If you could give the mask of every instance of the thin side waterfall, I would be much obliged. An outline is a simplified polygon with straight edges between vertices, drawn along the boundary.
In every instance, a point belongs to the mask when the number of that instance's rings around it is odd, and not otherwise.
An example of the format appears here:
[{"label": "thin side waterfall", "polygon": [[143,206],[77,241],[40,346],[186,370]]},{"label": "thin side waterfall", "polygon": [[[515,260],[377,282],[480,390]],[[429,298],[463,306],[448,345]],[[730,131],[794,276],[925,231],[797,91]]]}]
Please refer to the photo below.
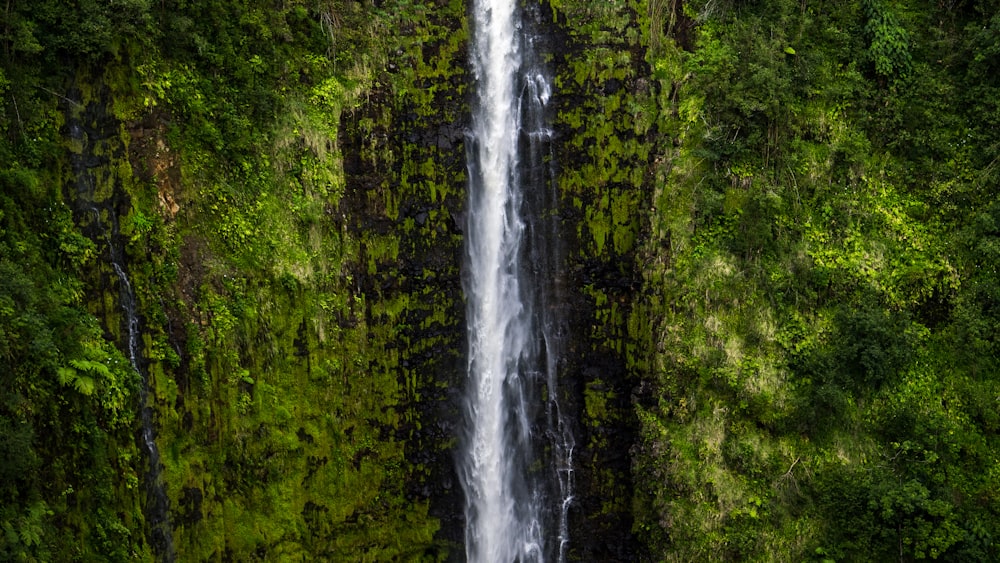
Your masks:
[{"label": "thin side waterfall", "polygon": [[464,287],[467,299],[468,349],[465,438],[458,469],[466,499],[466,554],[469,561],[486,563],[563,561],[568,544],[568,514],[573,498],[573,436],[559,403],[558,370],[566,329],[560,310],[557,265],[559,253],[550,149],[552,135],[545,118],[551,89],[546,71],[535,55],[537,37],[527,32],[517,0],[474,0],[471,62],[476,86],[468,153],[469,182]]},{"label": "thin side waterfall", "polygon": [[121,305],[124,313],[127,327],[127,350],[131,365],[141,379],[140,396],[140,412],[141,434],[150,465],[146,480],[147,490],[147,516],[150,529],[150,543],[163,562],[170,563],[176,560],[169,517],[169,502],[160,477],[161,465],[159,452],[155,440],[152,408],[148,403],[149,386],[148,375],[143,367],[140,343],[140,330],[134,291],[124,268],[121,245],[114,242],[117,231],[112,234],[111,253],[111,264],[119,280]]},{"label": "thin side waterfall", "polygon": [[[107,164],[106,160],[95,155],[95,145],[105,142],[110,136],[95,128],[86,128],[82,125],[80,117],[71,111],[68,115],[69,136],[83,147],[82,152],[70,154],[70,160],[74,175],[78,210],[83,216],[92,215],[93,221],[90,237],[96,241],[106,236],[110,263],[119,283],[120,304],[124,315],[126,350],[132,368],[140,376],[139,417],[142,445],[149,461],[149,469],[146,475],[146,501],[145,512],[149,530],[148,540],[156,557],[165,563],[173,563],[176,559],[169,516],[169,501],[162,482],[160,456],[155,440],[153,409],[148,403],[149,381],[140,343],[141,335],[135,292],[126,272],[123,241],[113,199],[99,203],[93,202],[97,184],[95,170]],[[102,225],[102,208],[111,219],[110,225]],[[98,111],[89,106],[88,111]],[[78,103],[72,108],[81,107]]]}]

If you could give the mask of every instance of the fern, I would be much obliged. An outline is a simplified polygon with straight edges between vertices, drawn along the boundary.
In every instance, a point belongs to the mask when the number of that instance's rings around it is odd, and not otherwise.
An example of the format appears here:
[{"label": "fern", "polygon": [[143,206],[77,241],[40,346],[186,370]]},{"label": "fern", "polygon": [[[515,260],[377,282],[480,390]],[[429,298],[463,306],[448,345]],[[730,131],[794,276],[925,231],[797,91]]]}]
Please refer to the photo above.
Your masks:
[{"label": "fern", "polygon": [[95,389],[95,384],[94,379],[88,376],[81,376],[83,375],[77,377],[73,384],[75,389],[82,394],[86,396],[91,396]]},{"label": "fern", "polygon": [[70,361],[70,364],[77,369],[81,371],[87,371],[92,372],[109,379],[113,376],[110,370],[107,366],[100,362],[89,360],[77,360],[75,359]]},{"label": "fern", "polygon": [[83,360],[71,360],[70,363],[74,367],[62,367],[57,369],[57,377],[60,384],[64,386],[72,385],[77,391],[86,396],[91,396],[94,392],[96,385],[95,378],[82,374],[77,370],[95,372],[108,378],[111,378],[111,372],[107,367],[100,363]]},{"label": "fern", "polygon": [[57,377],[60,384],[65,386],[70,384],[76,379],[77,375],[76,370],[70,367],[61,367],[57,369]]}]

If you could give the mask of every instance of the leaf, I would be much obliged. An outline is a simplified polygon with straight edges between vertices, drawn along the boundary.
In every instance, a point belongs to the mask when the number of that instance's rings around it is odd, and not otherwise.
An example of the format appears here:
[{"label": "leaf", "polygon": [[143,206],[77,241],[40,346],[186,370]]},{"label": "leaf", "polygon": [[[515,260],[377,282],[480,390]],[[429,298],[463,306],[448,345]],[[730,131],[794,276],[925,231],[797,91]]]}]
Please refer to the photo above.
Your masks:
[{"label": "leaf", "polygon": [[790,46],[788,46],[784,48],[784,52],[787,54],[792,55],[796,55],[796,51]]},{"label": "leaf", "polygon": [[1,526],[4,532],[4,541],[9,545],[15,544],[19,541],[19,537],[13,525],[8,521],[4,521]]},{"label": "leaf", "polygon": [[35,523],[27,523],[20,529],[20,536],[22,543],[28,546],[38,546],[41,542],[41,531],[39,526]]},{"label": "leaf", "polygon": [[82,395],[89,396],[93,394],[95,388],[95,384],[93,378],[86,376],[78,376],[74,382],[74,386]]},{"label": "leaf", "polygon": [[110,370],[107,366],[100,362],[89,360],[71,360],[70,364],[78,370],[92,372],[109,379],[113,376]]},{"label": "leaf", "polygon": [[57,369],[57,376],[58,380],[61,385],[67,385],[76,379],[77,375],[76,370],[70,367],[61,367]]}]

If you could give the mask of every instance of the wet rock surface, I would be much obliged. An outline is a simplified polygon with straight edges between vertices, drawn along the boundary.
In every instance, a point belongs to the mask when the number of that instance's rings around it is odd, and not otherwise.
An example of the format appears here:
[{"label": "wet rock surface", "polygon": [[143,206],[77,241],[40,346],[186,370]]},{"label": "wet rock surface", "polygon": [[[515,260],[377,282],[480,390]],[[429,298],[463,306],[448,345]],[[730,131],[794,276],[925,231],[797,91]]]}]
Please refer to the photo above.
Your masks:
[{"label": "wet rock surface", "polygon": [[[385,235],[399,241],[396,260],[376,262],[360,283],[371,299],[398,299],[406,304],[397,320],[400,360],[397,372],[400,383],[414,388],[405,409],[412,417],[394,432],[406,444],[407,458],[414,468],[408,487],[411,499],[430,501],[432,514],[442,522],[438,536],[454,561],[464,560],[464,498],[455,473],[455,448],[462,418],[460,407],[465,381],[465,311],[461,285],[462,239],[466,179],[464,143],[469,103],[461,88],[468,57],[462,49],[450,54],[454,77],[437,81],[433,103],[427,106],[385,93],[343,122],[342,135],[348,188],[340,209],[359,239]],[[596,132],[588,132],[588,125],[566,122],[563,110],[576,104],[593,106],[608,96],[631,96],[638,87],[635,78],[625,77],[603,80],[595,76],[571,92],[554,91],[552,156],[559,199],[546,220],[563,245],[560,260],[552,269],[565,317],[566,347],[559,361],[562,400],[574,414],[576,487],[571,513],[569,561],[635,560],[640,554],[631,533],[631,489],[629,449],[635,438],[631,402],[632,370],[625,352],[629,336],[624,324],[641,281],[634,265],[635,251],[630,245],[593,247],[594,215],[586,209],[599,207],[605,190],[618,190],[639,202],[643,186],[620,182],[579,189],[571,175],[592,163]],[[539,44],[550,50],[557,77],[573,72],[571,62],[588,56],[589,39],[573,33],[572,22],[543,8],[534,23],[551,34]],[[645,168],[648,164],[637,154],[614,155],[616,166]],[[633,224],[617,225],[611,215],[597,218],[606,230],[637,229]],[[587,413],[588,395],[599,394],[604,411]],[[630,128],[612,132],[631,143],[644,141]],[[386,213],[387,189],[398,211],[391,217]],[[634,64],[643,65],[640,52],[636,51]],[[394,61],[404,69],[407,61]],[[622,113],[619,124],[629,122]]]}]

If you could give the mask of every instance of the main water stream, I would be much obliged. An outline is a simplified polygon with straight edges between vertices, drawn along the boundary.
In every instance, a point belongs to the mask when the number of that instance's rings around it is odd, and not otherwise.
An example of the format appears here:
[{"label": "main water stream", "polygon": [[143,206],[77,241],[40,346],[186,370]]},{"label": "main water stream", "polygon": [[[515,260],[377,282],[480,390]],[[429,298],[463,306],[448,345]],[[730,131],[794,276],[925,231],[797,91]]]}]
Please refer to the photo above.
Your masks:
[{"label": "main water stream", "polygon": [[471,61],[476,83],[468,156],[469,182],[464,287],[467,299],[468,349],[465,440],[458,468],[466,498],[466,554],[469,561],[494,563],[564,560],[568,541],[568,513],[573,500],[572,433],[559,402],[558,371],[565,329],[558,302],[558,244],[549,149],[552,135],[544,119],[552,88],[546,72],[535,52],[538,36],[531,33],[518,2],[511,0],[475,0]]}]

